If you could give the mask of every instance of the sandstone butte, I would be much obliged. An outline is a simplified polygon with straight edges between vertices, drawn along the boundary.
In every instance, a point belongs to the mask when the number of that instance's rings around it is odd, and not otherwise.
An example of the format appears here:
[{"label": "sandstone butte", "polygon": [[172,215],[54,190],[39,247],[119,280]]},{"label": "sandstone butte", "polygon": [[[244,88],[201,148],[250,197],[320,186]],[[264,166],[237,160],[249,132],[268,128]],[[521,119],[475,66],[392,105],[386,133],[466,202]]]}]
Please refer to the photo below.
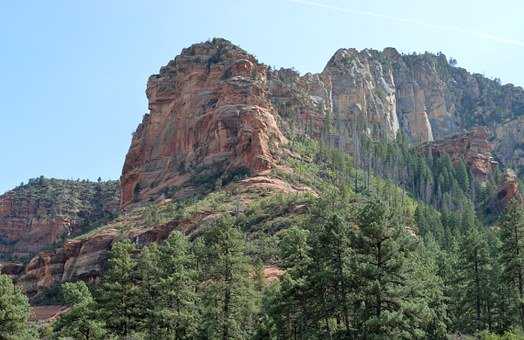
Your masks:
[{"label": "sandstone butte", "polygon": [[[337,51],[321,73],[301,75],[291,69],[274,70],[259,62],[255,57],[224,39],[215,39],[188,47],[148,80],[146,92],[150,109],[134,133],[121,175],[119,193],[108,194],[106,199],[78,197],[78,205],[85,206],[85,202],[96,202],[96,208],[87,206],[82,216],[88,215],[102,206],[112,206],[115,197],[119,198],[121,216],[88,234],[70,237],[78,224],[79,207],[70,207],[68,215],[57,211],[52,218],[41,218],[41,206],[28,195],[23,196],[19,188],[0,196],[0,253],[15,258],[22,248],[32,254],[48,247],[31,258],[27,265],[5,261],[2,270],[13,275],[29,294],[34,296],[57,283],[75,279],[95,280],[103,270],[108,250],[115,239],[125,237],[141,244],[165,239],[174,228],[191,233],[204,221],[215,217],[212,211],[156,225],[144,226],[136,216],[138,209],[151,202],[161,205],[164,200],[191,196],[200,190],[204,183],[225,186],[239,174],[246,178],[233,184],[238,201],[246,200],[250,193],[261,191],[279,192],[310,191],[271,176],[272,170],[281,166],[280,157],[289,152],[286,147],[290,135],[302,135],[322,140],[351,153],[353,136],[357,131],[378,138],[393,139],[400,133],[425,152],[449,154],[454,161],[464,158],[480,181],[490,174],[496,161],[505,166],[512,166],[522,173],[524,154],[522,147],[522,118],[517,114],[524,112],[524,90],[511,84],[505,85],[449,64],[443,54],[404,55],[389,47],[382,51],[343,49]],[[509,177],[500,190],[500,205],[517,192]],[[280,273],[278,268],[269,267],[266,271],[270,280]],[[129,225],[124,232],[118,229],[123,219]],[[51,246],[61,238],[65,238],[63,245]]]}]

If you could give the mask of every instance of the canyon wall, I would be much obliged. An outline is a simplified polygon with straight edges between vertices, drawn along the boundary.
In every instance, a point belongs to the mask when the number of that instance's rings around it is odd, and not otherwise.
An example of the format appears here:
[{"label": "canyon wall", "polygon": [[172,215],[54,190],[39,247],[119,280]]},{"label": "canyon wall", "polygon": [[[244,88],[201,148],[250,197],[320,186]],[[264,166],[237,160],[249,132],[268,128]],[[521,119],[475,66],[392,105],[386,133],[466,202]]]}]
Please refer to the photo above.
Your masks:
[{"label": "canyon wall", "polygon": [[[134,220],[126,214],[136,208],[169,198],[179,199],[217,188],[244,177],[252,177],[241,184],[246,187],[255,183],[258,191],[292,187],[286,182],[269,178],[271,170],[281,166],[281,156],[288,153],[286,146],[289,139],[296,135],[307,136],[351,152],[357,136],[364,134],[378,139],[393,140],[401,133],[422,151],[449,155],[455,162],[463,158],[480,181],[488,178],[495,165],[512,166],[522,173],[524,162],[523,134],[524,94],[522,88],[500,83],[451,65],[443,54],[404,55],[389,47],[382,51],[343,49],[337,51],[321,73],[301,75],[292,69],[272,69],[258,62],[255,57],[224,39],[214,39],[188,47],[148,80],[146,92],[150,109],[134,133],[121,175],[119,188],[113,183],[97,195],[96,183],[85,187],[63,186],[49,200],[21,187],[0,196],[0,253],[8,257],[24,257],[44,249],[23,268],[17,263],[4,263],[3,270],[17,277],[27,292],[35,294],[57,283],[78,279],[93,280],[100,274],[112,242],[125,237],[147,243],[164,239],[174,227],[180,228],[180,221],[156,226],[138,224],[123,234],[110,223],[78,239],[73,237],[91,222],[120,210],[128,222]],[[508,175],[505,186],[500,189],[502,199],[514,194],[518,181]]]},{"label": "canyon wall", "polygon": [[58,242],[74,235],[88,228],[90,224],[102,221],[118,212],[119,190],[118,182],[102,182],[72,181],[42,178],[31,180],[28,184],[22,185],[0,196],[0,260],[17,259],[30,256],[43,249],[51,247]]}]

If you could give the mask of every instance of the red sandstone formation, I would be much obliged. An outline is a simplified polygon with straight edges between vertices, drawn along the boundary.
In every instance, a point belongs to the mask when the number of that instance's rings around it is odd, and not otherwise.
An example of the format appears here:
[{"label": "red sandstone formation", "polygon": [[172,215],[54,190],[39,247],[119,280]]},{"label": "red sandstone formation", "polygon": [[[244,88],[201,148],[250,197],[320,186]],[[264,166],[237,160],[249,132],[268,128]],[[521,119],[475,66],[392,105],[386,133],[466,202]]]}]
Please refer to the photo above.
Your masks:
[{"label": "red sandstone formation", "polygon": [[470,132],[460,135],[458,135],[442,140],[424,144],[419,147],[420,152],[425,153],[431,153],[438,156],[445,154],[449,155],[452,161],[455,163],[463,159],[469,167],[474,175],[481,180],[485,180],[489,174],[491,174],[494,167],[497,163],[492,156],[493,147],[488,140],[488,133],[486,129],[480,128],[473,128]]},{"label": "red sandstone formation", "polygon": [[51,323],[58,319],[61,315],[69,310],[69,306],[57,305],[46,305],[44,306],[35,306],[31,307],[30,321],[35,322],[39,325],[46,325]]},{"label": "red sandstone formation", "polygon": [[271,168],[279,148],[286,140],[277,126],[274,110],[267,96],[266,67],[258,63],[256,59],[241,49],[222,39],[214,39],[213,41],[194,45],[186,49],[156,75],[150,76],[147,87],[150,113],[146,115],[134,134],[131,146],[126,158],[121,178],[122,188],[121,204],[124,208],[131,203],[157,198],[168,189],[194,185],[203,180],[208,181],[222,180],[239,171],[255,174]]},{"label": "red sandstone formation", "polygon": [[513,170],[507,169],[504,175],[504,179],[497,189],[496,193],[490,200],[488,204],[488,212],[498,214],[502,213],[511,201],[516,200],[522,202],[524,201],[520,193],[519,188],[519,182],[518,178]]},{"label": "red sandstone formation", "polygon": [[40,178],[18,187],[0,196],[0,261],[4,258],[19,258],[32,255],[44,248],[51,246],[62,238],[79,232],[82,226],[116,213],[118,206],[118,182],[104,182],[98,183],[83,181],[70,181]]}]

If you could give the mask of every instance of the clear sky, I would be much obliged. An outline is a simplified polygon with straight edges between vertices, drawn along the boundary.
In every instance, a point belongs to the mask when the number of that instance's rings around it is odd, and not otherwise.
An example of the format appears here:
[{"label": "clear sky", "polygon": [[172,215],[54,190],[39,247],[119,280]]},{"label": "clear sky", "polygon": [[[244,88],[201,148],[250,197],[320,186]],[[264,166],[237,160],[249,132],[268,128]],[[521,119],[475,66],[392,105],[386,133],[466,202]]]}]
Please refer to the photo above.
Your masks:
[{"label": "clear sky", "polygon": [[131,135],[147,109],[144,91],[147,78],[179,53],[182,48],[213,37],[224,37],[257,56],[261,62],[277,67],[294,67],[302,72],[319,72],[333,53],[340,47],[373,48],[395,47],[403,52],[442,52],[457,59],[460,67],[519,85],[524,85],[524,25],[523,21],[524,1],[452,0],[425,1],[417,0],[263,0],[172,0],[168,1],[100,0],[81,1],[57,0],[0,1],[0,193],[39,175],[61,178],[115,179],[119,177]]}]

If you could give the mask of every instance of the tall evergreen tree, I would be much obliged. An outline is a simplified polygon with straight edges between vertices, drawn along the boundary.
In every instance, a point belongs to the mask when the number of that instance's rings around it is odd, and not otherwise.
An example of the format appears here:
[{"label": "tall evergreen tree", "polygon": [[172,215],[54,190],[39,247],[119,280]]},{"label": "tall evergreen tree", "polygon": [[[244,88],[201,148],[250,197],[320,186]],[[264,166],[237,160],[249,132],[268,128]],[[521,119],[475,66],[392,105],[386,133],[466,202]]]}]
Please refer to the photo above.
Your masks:
[{"label": "tall evergreen tree", "polygon": [[360,210],[358,214],[358,229],[354,236],[353,244],[355,256],[352,262],[358,293],[356,299],[354,320],[360,336],[410,338],[424,336],[418,312],[422,306],[410,295],[409,279],[410,275],[406,261],[407,255],[413,251],[413,245],[406,233],[405,226],[395,225],[395,219],[384,204],[377,201],[369,201]]},{"label": "tall evergreen tree", "polygon": [[251,276],[252,270],[250,259],[246,256],[245,243],[242,233],[234,225],[233,220],[230,216],[226,216],[221,219],[203,235],[204,252],[198,255],[204,257],[199,261],[203,265],[201,269],[201,285],[199,290],[202,300],[203,315],[202,313],[203,331],[202,337],[210,339],[246,339],[254,333],[255,317],[258,305]]},{"label": "tall evergreen tree", "polygon": [[140,296],[145,310],[142,323],[150,336],[157,338],[166,338],[187,339],[195,336],[198,328],[198,301],[196,293],[196,272],[194,268],[194,261],[188,239],[181,233],[175,230],[161,246],[153,244],[144,249],[138,263],[138,269],[140,280]]},{"label": "tall evergreen tree", "polygon": [[297,227],[293,227],[286,230],[282,233],[279,245],[282,267],[286,270],[281,279],[279,291],[272,312],[278,332],[279,339],[297,339],[306,338],[313,333],[311,322],[309,299],[310,295],[309,286],[311,282],[308,277],[312,262],[309,235],[309,231]]},{"label": "tall evergreen tree", "polygon": [[445,337],[450,319],[447,313],[447,302],[444,290],[444,280],[439,274],[439,268],[438,259],[439,255],[442,251],[437,243],[432,237],[428,237],[424,244],[421,243],[417,244],[416,252],[411,253],[408,260],[413,269],[411,276],[410,274],[409,286],[411,290],[410,295],[413,300],[414,310],[418,310],[418,316],[428,339],[440,339]]},{"label": "tall evergreen tree", "polygon": [[[307,222],[311,231],[310,245],[312,262],[312,266],[309,270],[308,279],[312,290],[316,292],[316,296],[322,296],[319,302],[320,306],[317,321],[323,320],[324,328],[329,337],[333,332],[339,336],[349,336],[351,327],[351,292],[352,294],[350,263],[352,257],[351,238],[352,233],[350,220],[347,215],[349,211],[341,202],[345,202],[344,197],[331,197],[321,200],[312,213],[311,219]],[[331,329],[329,319],[336,319],[335,329]]]},{"label": "tall evergreen tree", "polygon": [[188,239],[181,233],[175,230],[160,248],[159,261],[157,264],[162,274],[157,279],[159,284],[157,294],[162,297],[162,314],[164,317],[164,322],[167,322],[167,334],[159,334],[160,337],[172,336],[177,339],[190,339],[195,337],[200,322],[197,307],[199,303],[198,297],[196,293],[196,284],[197,274],[194,268],[194,259],[190,249],[190,245]]},{"label": "tall evergreen tree", "polygon": [[134,257],[136,250],[135,246],[129,241],[122,241],[113,245],[108,262],[108,269],[98,290],[98,295],[97,300],[101,318],[106,321],[107,329],[112,333],[122,336],[126,336],[139,329],[140,322],[142,311],[142,302],[140,301],[136,275],[136,261]]},{"label": "tall evergreen tree", "polygon": [[462,315],[462,327],[466,330],[472,332],[476,332],[485,328],[487,314],[483,308],[490,292],[489,281],[490,265],[489,250],[485,234],[474,227],[468,230],[466,235],[463,239],[461,253],[460,275],[463,282],[464,288],[462,303],[466,310]]},{"label": "tall evergreen tree", "polygon": [[501,260],[503,267],[503,279],[506,284],[513,288],[514,296],[511,298],[513,307],[518,310],[520,326],[524,330],[524,210],[519,202],[512,202],[507,208],[500,222],[500,236],[502,244],[501,255]]}]

